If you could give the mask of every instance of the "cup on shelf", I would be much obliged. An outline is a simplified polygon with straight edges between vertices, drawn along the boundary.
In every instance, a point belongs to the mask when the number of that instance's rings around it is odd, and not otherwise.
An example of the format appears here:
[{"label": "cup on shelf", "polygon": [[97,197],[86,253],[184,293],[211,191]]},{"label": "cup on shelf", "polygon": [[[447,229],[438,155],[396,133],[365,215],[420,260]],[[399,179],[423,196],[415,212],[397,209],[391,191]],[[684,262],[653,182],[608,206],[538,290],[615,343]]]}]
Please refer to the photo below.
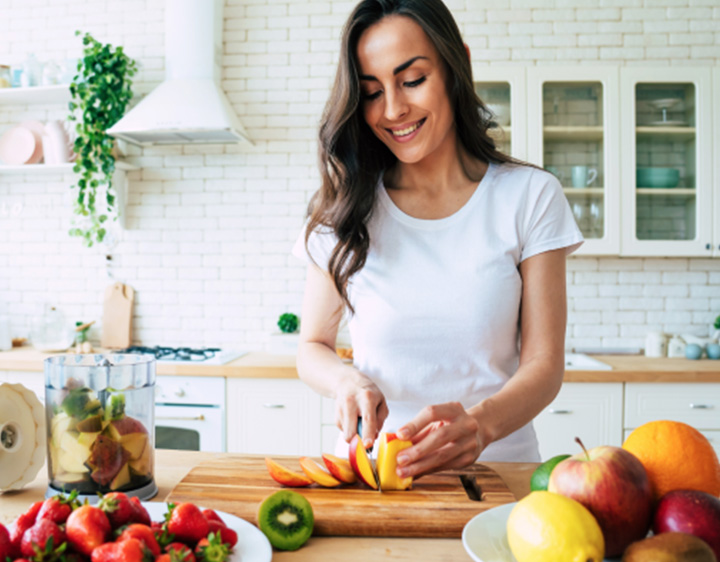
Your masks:
[{"label": "cup on shelf", "polygon": [[576,188],[582,188],[590,186],[594,182],[598,174],[597,169],[586,166],[572,166],[571,175],[572,186]]},{"label": "cup on shelf", "polygon": [[562,182],[564,175],[562,171],[556,166],[550,165],[546,165],[544,169],[555,176],[561,183],[562,185]]}]

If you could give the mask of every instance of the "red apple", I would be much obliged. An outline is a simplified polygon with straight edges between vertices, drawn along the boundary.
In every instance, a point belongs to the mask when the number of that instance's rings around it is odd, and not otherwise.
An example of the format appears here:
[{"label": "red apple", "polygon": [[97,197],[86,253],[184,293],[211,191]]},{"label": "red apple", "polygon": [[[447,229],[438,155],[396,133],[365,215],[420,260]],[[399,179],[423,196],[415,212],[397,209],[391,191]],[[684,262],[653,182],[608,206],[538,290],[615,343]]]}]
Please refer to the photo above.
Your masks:
[{"label": "red apple", "polygon": [[[619,556],[629,544],[646,536],[651,522],[653,503],[652,489],[646,471],[641,463],[635,456],[621,448],[612,446],[599,446],[575,455],[559,463],[551,473],[547,491],[563,494],[583,504],[596,518],[603,532],[606,545],[606,557]],[[575,440],[582,446],[580,439]]]},{"label": "red apple", "polygon": [[675,531],[693,535],[705,541],[712,549],[716,557],[720,561],[720,499],[705,492],[694,490],[675,490],[667,493],[660,499],[656,507],[653,523],[653,532],[657,534]]}]

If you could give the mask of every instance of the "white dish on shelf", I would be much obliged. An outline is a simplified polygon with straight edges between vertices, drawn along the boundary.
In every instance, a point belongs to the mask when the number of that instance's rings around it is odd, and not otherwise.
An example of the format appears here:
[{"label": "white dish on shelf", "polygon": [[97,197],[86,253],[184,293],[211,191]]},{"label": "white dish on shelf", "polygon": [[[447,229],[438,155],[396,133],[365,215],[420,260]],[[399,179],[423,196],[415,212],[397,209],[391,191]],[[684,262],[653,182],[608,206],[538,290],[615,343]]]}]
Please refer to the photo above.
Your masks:
[{"label": "white dish on shelf", "polygon": [[670,120],[664,121],[661,120],[657,121],[649,122],[647,126],[659,127],[663,126],[668,127],[674,127],[687,126],[687,122],[679,120]]},{"label": "white dish on shelf", "polygon": [[[267,538],[256,526],[241,518],[221,511],[215,510],[228,527],[236,531],[238,535],[238,541],[226,562],[271,562],[272,556],[272,548]],[[162,521],[167,510],[167,504],[159,502],[141,502],[153,521]]]},{"label": "white dish on shelf", "polygon": [[7,165],[23,165],[28,163],[34,156],[36,149],[36,138],[33,132],[23,127],[15,126],[4,133],[0,138],[0,161]]}]

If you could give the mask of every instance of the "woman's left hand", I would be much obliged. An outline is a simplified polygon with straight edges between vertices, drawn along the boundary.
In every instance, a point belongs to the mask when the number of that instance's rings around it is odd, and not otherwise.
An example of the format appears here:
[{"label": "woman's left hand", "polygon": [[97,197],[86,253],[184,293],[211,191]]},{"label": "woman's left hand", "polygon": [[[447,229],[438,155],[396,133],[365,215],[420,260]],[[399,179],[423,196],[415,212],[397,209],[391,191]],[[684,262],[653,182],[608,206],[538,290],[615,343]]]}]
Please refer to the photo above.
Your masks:
[{"label": "woman's left hand", "polygon": [[400,477],[417,476],[452,468],[462,468],[473,463],[488,444],[487,439],[483,437],[480,425],[476,419],[466,412],[461,403],[452,402],[426,407],[411,421],[397,431],[398,438],[413,441],[413,446],[398,453],[398,473]]}]

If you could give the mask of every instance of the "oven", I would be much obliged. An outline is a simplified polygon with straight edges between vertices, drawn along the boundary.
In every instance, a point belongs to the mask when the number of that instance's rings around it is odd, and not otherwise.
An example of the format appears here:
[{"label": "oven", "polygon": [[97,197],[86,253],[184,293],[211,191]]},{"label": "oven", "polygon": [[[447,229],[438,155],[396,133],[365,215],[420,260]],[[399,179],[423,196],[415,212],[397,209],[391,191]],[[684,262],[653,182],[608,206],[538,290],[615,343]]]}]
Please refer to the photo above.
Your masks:
[{"label": "oven", "polygon": [[[155,408],[155,447],[161,449],[170,449],[221,452],[226,451],[226,403],[225,378],[208,376],[171,376],[159,375],[156,379]],[[245,354],[243,351],[223,350],[218,348],[160,347],[133,346],[121,351],[127,353],[153,354],[159,364],[223,365]]]},{"label": "oven", "polygon": [[226,445],[225,379],[221,377],[167,376],[158,376],[156,380],[155,415],[155,447],[159,449],[173,449],[218,452],[225,452]]}]

